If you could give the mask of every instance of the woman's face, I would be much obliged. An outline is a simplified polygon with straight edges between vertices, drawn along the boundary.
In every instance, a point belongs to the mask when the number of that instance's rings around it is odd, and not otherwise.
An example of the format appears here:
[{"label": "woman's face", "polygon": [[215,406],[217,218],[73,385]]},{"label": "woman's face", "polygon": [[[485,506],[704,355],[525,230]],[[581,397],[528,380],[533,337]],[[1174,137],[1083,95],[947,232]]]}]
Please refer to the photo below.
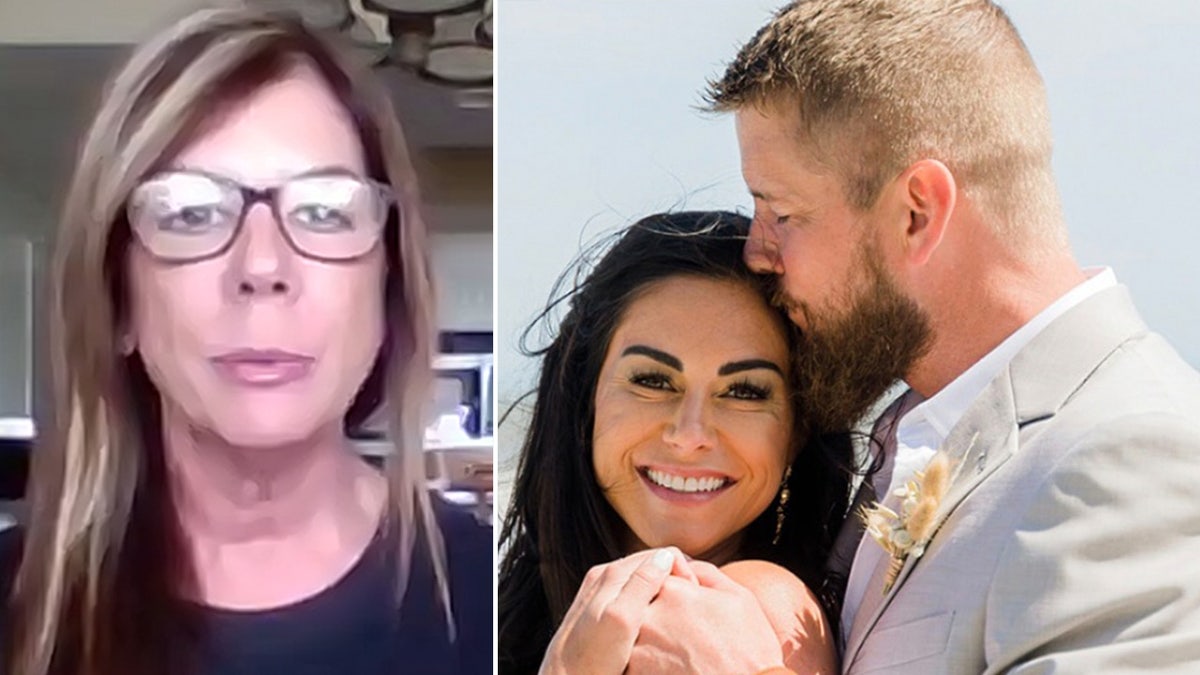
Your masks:
[{"label": "woman's face", "polygon": [[[238,446],[275,446],[305,439],[339,421],[372,365],[382,340],[385,257],[379,244],[363,257],[343,262],[321,262],[296,253],[281,233],[270,208],[261,202],[249,210],[242,230],[225,253],[196,262],[163,263],[135,238],[128,252],[131,305],[129,323],[123,328],[126,345],[137,349],[168,410]],[[362,145],[349,116],[317,72],[310,67],[297,67],[282,79],[266,86],[234,105],[169,162],[169,169],[208,172],[257,188],[272,187],[302,173],[332,169],[366,177]]]},{"label": "woman's face", "polygon": [[788,458],[793,414],[785,372],[788,364],[787,342],[778,319],[761,296],[743,283],[681,276],[654,283],[629,305],[609,345],[596,390],[593,465],[600,488],[631,531],[634,547],[675,545],[690,556],[711,559],[728,556],[738,544],[738,534],[773,502]]}]

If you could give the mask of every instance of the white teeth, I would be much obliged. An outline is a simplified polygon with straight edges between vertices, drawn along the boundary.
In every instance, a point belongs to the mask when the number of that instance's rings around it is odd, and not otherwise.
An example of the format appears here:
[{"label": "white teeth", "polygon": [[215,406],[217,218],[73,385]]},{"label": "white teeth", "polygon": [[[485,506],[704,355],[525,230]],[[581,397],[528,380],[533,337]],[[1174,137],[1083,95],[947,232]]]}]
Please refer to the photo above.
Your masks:
[{"label": "white teeth", "polygon": [[716,490],[724,486],[728,480],[723,478],[713,477],[696,478],[692,477],[687,478],[655,470],[648,470],[647,475],[651,481],[660,486],[678,492],[688,493],[709,492]]}]

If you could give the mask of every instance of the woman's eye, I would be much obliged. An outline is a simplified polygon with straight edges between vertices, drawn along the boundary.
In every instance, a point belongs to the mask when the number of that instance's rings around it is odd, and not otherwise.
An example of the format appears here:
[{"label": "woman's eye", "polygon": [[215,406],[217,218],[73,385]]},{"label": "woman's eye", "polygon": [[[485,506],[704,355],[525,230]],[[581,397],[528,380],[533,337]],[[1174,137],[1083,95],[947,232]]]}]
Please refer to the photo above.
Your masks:
[{"label": "woman's eye", "polygon": [[201,205],[184,207],[179,209],[161,214],[158,218],[159,229],[164,231],[182,233],[192,233],[205,231],[211,228],[223,226],[226,220],[225,215],[219,207],[214,205]]},{"label": "woman's eye", "polygon": [[352,218],[345,212],[337,208],[325,205],[314,204],[300,206],[292,211],[291,218],[303,227],[310,229],[330,231],[353,229],[354,224]]},{"label": "woman's eye", "polygon": [[669,377],[660,373],[635,373],[628,379],[632,384],[641,388],[665,391],[672,390],[672,384]]},{"label": "woman's eye", "polygon": [[749,382],[739,382],[730,386],[726,393],[728,397],[733,399],[759,401],[769,399],[772,393],[770,388],[759,385]]}]

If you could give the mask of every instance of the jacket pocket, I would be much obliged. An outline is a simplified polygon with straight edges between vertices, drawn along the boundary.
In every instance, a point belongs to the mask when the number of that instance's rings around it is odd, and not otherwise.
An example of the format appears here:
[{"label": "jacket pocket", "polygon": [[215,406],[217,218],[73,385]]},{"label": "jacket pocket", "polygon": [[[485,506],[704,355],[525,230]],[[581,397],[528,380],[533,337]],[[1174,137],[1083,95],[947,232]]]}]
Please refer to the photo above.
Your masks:
[{"label": "jacket pocket", "polygon": [[[946,612],[874,630],[868,636],[848,671],[856,675],[879,672],[890,672],[899,666],[909,664],[940,655],[945,651],[948,644],[955,612]],[[921,668],[912,672],[935,672]]]}]

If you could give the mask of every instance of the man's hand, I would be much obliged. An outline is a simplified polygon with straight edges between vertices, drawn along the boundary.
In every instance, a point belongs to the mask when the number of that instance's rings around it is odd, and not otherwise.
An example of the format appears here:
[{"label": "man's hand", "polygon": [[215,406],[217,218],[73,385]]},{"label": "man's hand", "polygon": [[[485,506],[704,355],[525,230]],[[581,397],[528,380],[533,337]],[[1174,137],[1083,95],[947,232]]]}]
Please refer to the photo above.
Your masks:
[{"label": "man's hand", "polygon": [[693,561],[688,564],[696,575],[698,584],[673,576],[664,580],[662,589],[645,614],[626,672],[631,674],[688,673],[711,675],[751,675],[775,668],[783,668],[783,653],[774,630],[753,594],[709,563]]},{"label": "man's hand", "polygon": [[571,606],[548,648],[539,672],[544,675],[618,675],[624,672],[639,629],[652,601],[673,572],[678,575],[675,580],[682,584],[698,586],[682,552],[672,548],[644,551],[589,570]]}]

